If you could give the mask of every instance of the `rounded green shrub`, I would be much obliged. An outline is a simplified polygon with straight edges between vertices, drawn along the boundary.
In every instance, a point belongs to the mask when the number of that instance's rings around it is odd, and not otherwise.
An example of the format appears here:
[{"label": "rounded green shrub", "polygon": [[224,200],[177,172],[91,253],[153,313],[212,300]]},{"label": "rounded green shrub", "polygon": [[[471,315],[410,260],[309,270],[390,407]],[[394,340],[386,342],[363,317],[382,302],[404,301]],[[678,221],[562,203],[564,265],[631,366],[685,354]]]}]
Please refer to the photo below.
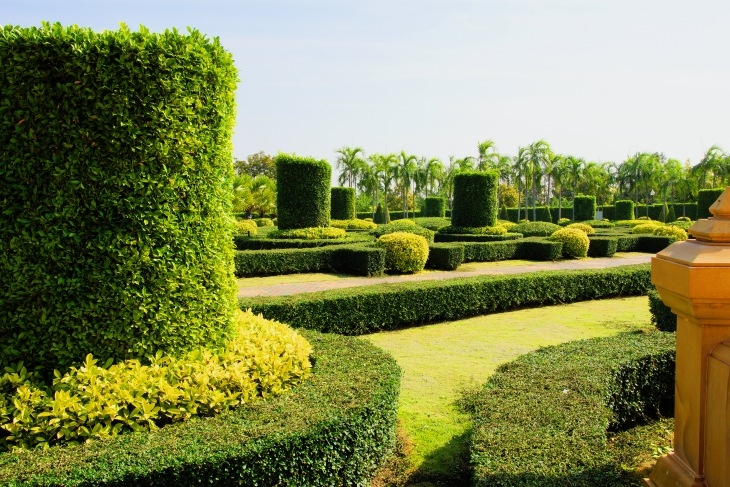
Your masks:
[{"label": "rounded green shrub", "polygon": [[507,232],[512,232],[515,226],[516,228],[517,224],[517,223],[511,221],[503,220],[499,220],[497,223],[498,225],[503,227]]},{"label": "rounded green shrub", "polygon": [[347,187],[331,187],[331,211],[330,215],[331,219],[342,220],[352,220],[356,218],[355,203],[356,199],[355,194],[355,189]]},{"label": "rounded green shrub", "polygon": [[686,231],[688,231],[690,227],[694,224],[694,222],[690,220],[688,221],[682,220],[678,220],[667,224],[669,225],[677,227],[682,229]]},{"label": "rounded green shrub", "polygon": [[573,203],[574,207],[574,220],[578,222],[588,220],[594,220],[596,216],[596,209],[597,209],[595,196],[575,196]]},{"label": "rounded green shrub", "polygon": [[454,175],[453,192],[452,225],[458,227],[479,227],[494,226],[497,219],[497,174],[492,172],[464,172]]},{"label": "rounded green shrub", "polygon": [[46,24],[38,28],[5,27],[0,33],[0,88],[3,107],[0,111],[0,303],[0,364],[24,361],[28,369],[43,368],[46,374],[81,362],[89,352],[101,360],[143,357],[161,350],[174,355],[204,344],[222,344],[232,329],[236,289],[233,274],[229,191],[224,183],[233,176],[231,139],[235,118],[236,71],[230,54],[214,39],[208,39],[198,31],[153,33],[145,29],[95,32],[85,28]]},{"label": "rounded green shrub", "polygon": [[663,225],[661,223],[652,221],[645,221],[640,224],[633,227],[632,233],[637,234],[654,234],[654,230]]},{"label": "rounded green shrub", "polygon": [[614,215],[612,219],[617,220],[632,220],[635,218],[634,207],[634,202],[630,200],[617,200],[614,205]]},{"label": "rounded green shrub", "polygon": [[408,219],[397,219],[391,221],[391,224],[398,225],[410,226],[414,226],[416,225],[415,221]]},{"label": "rounded green shrub", "polygon": [[253,220],[259,228],[260,227],[268,227],[275,226],[274,221],[270,218],[254,218]]},{"label": "rounded green shrub", "polygon": [[676,219],[676,221],[680,222],[681,221],[690,222],[692,221],[691,218],[685,216],[681,216]]},{"label": "rounded green shrub", "polygon": [[423,227],[433,231],[437,231],[440,229],[450,225],[450,219],[446,218],[438,217],[419,217],[415,219],[416,224]]},{"label": "rounded green shrub", "polygon": [[584,232],[586,235],[590,235],[595,234],[595,230],[594,229],[591,225],[584,223],[573,223],[568,225],[564,228],[574,228]]},{"label": "rounded green shrub", "polygon": [[236,234],[243,235],[256,235],[258,231],[258,225],[253,220],[247,219],[235,219],[235,230]]},{"label": "rounded green shrub", "polygon": [[383,235],[398,232],[412,233],[424,237],[429,242],[434,242],[434,232],[426,228],[414,224],[407,220],[397,220],[392,223],[378,226],[378,227],[370,232],[374,236],[378,238]]},{"label": "rounded green shrub", "polygon": [[562,242],[562,254],[566,257],[578,258],[579,257],[586,257],[590,243],[590,241],[584,232],[575,228],[561,228],[552,234],[550,238],[552,240]]},{"label": "rounded green shrub", "polygon": [[383,235],[378,239],[377,244],[386,250],[386,269],[393,272],[404,273],[418,272],[424,269],[429,253],[428,241],[423,236],[405,232],[396,232]]},{"label": "rounded green shrub", "polygon": [[446,199],[442,197],[433,196],[425,197],[424,217],[445,217],[446,211]]},{"label": "rounded green shrub", "polygon": [[368,230],[377,228],[377,225],[371,221],[361,219],[339,220],[334,219],[330,221],[330,226],[333,228],[339,228],[347,230]]},{"label": "rounded green shrub", "polygon": [[687,232],[683,229],[673,225],[667,225],[663,226],[659,226],[653,230],[653,235],[667,236],[674,237],[678,241],[682,241],[687,240],[688,236]]},{"label": "rounded green shrub", "polygon": [[547,222],[524,222],[518,224],[511,229],[510,232],[522,234],[524,237],[541,236],[549,236],[561,228],[559,225]]},{"label": "rounded green shrub", "polygon": [[330,190],[331,166],[324,160],[319,160],[284,153],[276,155],[274,159],[277,171],[277,209],[278,227],[283,230],[329,226],[331,194]]}]

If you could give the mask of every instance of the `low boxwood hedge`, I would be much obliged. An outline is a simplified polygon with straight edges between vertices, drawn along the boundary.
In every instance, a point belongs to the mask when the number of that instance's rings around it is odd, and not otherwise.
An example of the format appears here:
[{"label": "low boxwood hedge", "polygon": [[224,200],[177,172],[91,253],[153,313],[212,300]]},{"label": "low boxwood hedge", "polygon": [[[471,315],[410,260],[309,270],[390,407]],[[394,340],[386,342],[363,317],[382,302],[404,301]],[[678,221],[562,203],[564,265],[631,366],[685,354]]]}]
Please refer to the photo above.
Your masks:
[{"label": "low boxwood hedge", "polygon": [[441,270],[456,270],[464,260],[464,246],[457,243],[436,243],[430,245],[428,259],[426,263],[426,268]]},{"label": "low boxwood hedge", "polygon": [[462,242],[465,249],[464,262],[488,262],[513,259],[522,259],[540,261],[553,261],[561,256],[562,243],[547,240],[541,237],[530,237],[528,238],[510,241],[494,242]]},{"label": "low boxwood hedge", "polygon": [[457,319],[531,306],[539,306],[610,297],[645,294],[651,286],[649,264],[596,270],[552,271],[501,276],[490,275],[435,281],[420,281],[378,285],[286,296],[241,298],[238,305],[243,309],[252,308],[255,313],[262,313],[264,317],[288,323],[292,326],[350,335],[357,335],[396,328]]},{"label": "low boxwood hedge", "polygon": [[340,272],[353,275],[366,276],[378,276],[383,274],[385,269],[385,250],[364,244],[294,249],[284,249],[260,251],[237,251],[234,257],[236,278],[246,277],[288,274],[310,272]]},{"label": "low boxwood hedge", "polygon": [[500,235],[492,234],[493,235],[485,234],[459,234],[437,233],[434,237],[434,242],[486,242],[503,241],[516,240],[522,238],[524,235],[517,233],[505,233]]},{"label": "low boxwood hedge", "polygon": [[602,236],[589,236],[589,247],[587,253],[588,257],[611,257],[616,253],[618,246],[618,237]]},{"label": "low boxwood hedge", "polygon": [[664,303],[659,294],[655,289],[648,290],[649,308],[652,316],[651,320],[658,330],[666,332],[675,332],[677,328],[677,316],[672,312],[671,308]]},{"label": "low boxwood hedge", "polygon": [[612,460],[607,444],[607,431],[626,428],[671,409],[674,393],[675,347],[674,334],[651,332],[579,341],[542,349],[500,367],[487,383],[483,390],[470,396],[465,402],[472,410],[474,425],[471,441],[471,462],[473,469],[473,485],[494,487],[553,486],[623,486],[621,466]]},{"label": "low boxwood hedge", "polygon": [[655,253],[659,252],[676,241],[675,238],[667,236],[660,236],[644,234],[625,234],[618,235],[617,252],[638,252]]},{"label": "low boxwood hedge", "polygon": [[9,487],[36,486],[169,486],[174,487],[207,485],[226,486],[297,486],[368,485],[368,479],[389,453],[394,445],[400,370],[391,356],[367,342],[347,337],[303,332],[314,348],[315,360],[312,379],[285,395],[252,404],[214,417],[173,424],[153,432],[129,434],[78,446],[40,449],[29,452],[0,454],[0,484]]},{"label": "low boxwood hedge", "polygon": [[321,247],[325,246],[349,244],[370,241],[374,240],[367,235],[358,235],[348,233],[345,239],[274,239],[250,237],[240,235],[234,237],[234,247],[238,250],[264,250],[281,249],[304,248]]}]

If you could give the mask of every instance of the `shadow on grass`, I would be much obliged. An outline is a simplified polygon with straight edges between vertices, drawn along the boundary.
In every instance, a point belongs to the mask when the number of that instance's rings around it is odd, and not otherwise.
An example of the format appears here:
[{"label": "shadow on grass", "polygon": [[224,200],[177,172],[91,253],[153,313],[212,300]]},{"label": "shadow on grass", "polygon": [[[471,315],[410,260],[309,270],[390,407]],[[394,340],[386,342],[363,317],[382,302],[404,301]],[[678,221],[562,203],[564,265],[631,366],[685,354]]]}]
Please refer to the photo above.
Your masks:
[{"label": "shadow on grass", "polygon": [[453,437],[447,444],[425,457],[424,461],[418,469],[411,474],[407,486],[412,487],[455,487],[470,486],[471,472],[469,466],[469,445],[471,430],[460,435]]}]

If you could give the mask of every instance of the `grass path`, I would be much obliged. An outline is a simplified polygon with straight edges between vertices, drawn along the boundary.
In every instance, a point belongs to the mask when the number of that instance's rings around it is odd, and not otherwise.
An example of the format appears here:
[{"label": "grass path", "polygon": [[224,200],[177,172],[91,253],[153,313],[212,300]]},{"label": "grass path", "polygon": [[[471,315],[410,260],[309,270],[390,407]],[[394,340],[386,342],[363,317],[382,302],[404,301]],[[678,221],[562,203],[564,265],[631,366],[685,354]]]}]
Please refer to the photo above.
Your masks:
[{"label": "grass path", "polygon": [[364,338],[390,352],[396,359],[404,371],[400,398],[399,419],[414,444],[412,462],[420,477],[430,479],[456,479],[465,472],[466,434],[470,426],[468,417],[458,411],[454,403],[462,391],[482,385],[499,365],[538,348],[574,340],[610,335],[649,326],[650,315],[646,296],[594,301],[500,313],[451,322],[368,335]]}]

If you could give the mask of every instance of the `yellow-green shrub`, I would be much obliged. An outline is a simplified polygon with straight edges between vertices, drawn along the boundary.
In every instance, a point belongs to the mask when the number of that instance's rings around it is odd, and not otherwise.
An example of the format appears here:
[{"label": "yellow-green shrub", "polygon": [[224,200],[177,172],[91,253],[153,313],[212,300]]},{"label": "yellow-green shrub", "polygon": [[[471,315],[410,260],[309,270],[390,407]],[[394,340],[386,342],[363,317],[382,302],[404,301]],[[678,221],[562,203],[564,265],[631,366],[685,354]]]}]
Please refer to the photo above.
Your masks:
[{"label": "yellow-green shrub", "polygon": [[335,228],[346,229],[373,229],[377,228],[377,224],[373,223],[371,219],[370,221],[359,219],[341,220],[332,219],[330,222],[330,226]]},{"label": "yellow-green shrub", "polygon": [[392,271],[405,273],[423,270],[428,257],[429,251],[428,242],[425,237],[407,232],[396,232],[388,234],[382,235],[378,240],[377,244],[386,249],[386,269]]},{"label": "yellow-green shrub", "polygon": [[286,325],[254,315],[250,310],[236,314],[236,334],[219,353],[204,349],[190,352],[178,359],[158,353],[147,366],[134,359],[100,366],[90,354],[79,368],[73,367],[63,375],[56,370],[52,388],[34,385],[35,378],[20,364],[0,377],[0,450],[16,447],[25,449],[61,443],[76,443],[112,436],[131,431],[152,430],[169,423],[186,420],[194,416],[209,416],[254,400],[282,393],[311,374],[311,347],[305,339]]},{"label": "yellow-green shrub", "polygon": [[572,223],[568,225],[564,228],[572,228],[577,229],[584,232],[587,235],[593,234],[595,233],[595,229],[591,226],[587,224],[583,223]]},{"label": "yellow-green shrub", "polygon": [[654,235],[668,236],[675,237],[678,241],[682,241],[687,240],[688,236],[687,232],[683,229],[677,226],[671,225],[667,225],[665,226],[660,226],[655,228],[653,232]]},{"label": "yellow-green shrub", "polygon": [[642,223],[633,227],[632,233],[637,234],[653,234],[656,229],[663,225],[659,222],[652,221],[643,223]]},{"label": "yellow-green shrub", "polygon": [[498,226],[502,226],[505,230],[506,232],[510,232],[513,227],[517,226],[517,223],[511,221],[503,220],[499,220],[497,223]]},{"label": "yellow-green shrub", "polygon": [[254,218],[253,220],[259,228],[260,227],[266,227],[275,226],[274,221],[270,218]]},{"label": "yellow-green shrub", "polygon": [[414,226],[416,225],[415,221],[408,219],[396,219],[398,220],[393,220],[392,219],[391,224]]},{"label": "yellow-green shrub", "polygon": [[258,226],[256,222],[250,219],[235,219],[235,230],[236,234],[247,235],[256,235]]},{"label": "yellow-green shrub", "polygon": [[328,239],[337,239],[346,237],[345,229],[329,227],[309,227],[307,228],[280,230],[274,231],[268,234],[268,238],[283,239],[303,239],[307,240]]},{"label": "yellow-green shrub", "polygon": [[586,234],[582,231],[576,228],[563,228],[556,231],[551,235],[550,240],[563,242],[562,253],[565,257],[586,257],[590,242]]}]

